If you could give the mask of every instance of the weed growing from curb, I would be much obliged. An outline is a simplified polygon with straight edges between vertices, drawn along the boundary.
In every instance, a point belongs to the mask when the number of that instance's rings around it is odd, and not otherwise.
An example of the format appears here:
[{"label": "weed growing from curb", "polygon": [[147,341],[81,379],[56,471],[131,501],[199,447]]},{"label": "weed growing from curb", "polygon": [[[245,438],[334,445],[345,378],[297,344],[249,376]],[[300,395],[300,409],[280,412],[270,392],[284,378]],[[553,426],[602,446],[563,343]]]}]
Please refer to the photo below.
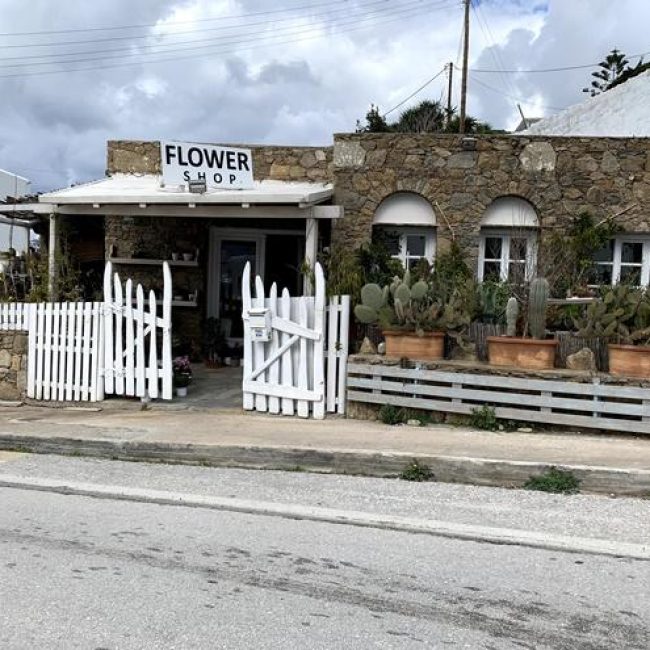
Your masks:
[{"label": "weed growing from curb", "polygon": [[571,494],[576,494],[579,490],[580,480],[576,478],[572,472],[561,470],[555,467],[551,467],[542,474],[537,476],[531,476],[524,485],[525,489],[552,493]]},{"label": "weed growing from curb", "polygon": [[470,421],[472,427],[483,430],[496,431],[499,426],[499,421],[495,414],[495,409],[489,405],[485,405],[480,408],[471,410]]},{"label": "weed growing from curb", "polygon": [[400,479],[407,481],[418,482],[434,481],[434,475],[431,469],[428,465],[419,462],[419,461],[415,459],[409,463],[400,474]]},{"label": "weed growing from curb", "polygon": [[384,424],[393,425],[402,424],[406,422],[407,418],[406,412],[401,408],[389,404],[385,404],[380,408],[379,417]]}]

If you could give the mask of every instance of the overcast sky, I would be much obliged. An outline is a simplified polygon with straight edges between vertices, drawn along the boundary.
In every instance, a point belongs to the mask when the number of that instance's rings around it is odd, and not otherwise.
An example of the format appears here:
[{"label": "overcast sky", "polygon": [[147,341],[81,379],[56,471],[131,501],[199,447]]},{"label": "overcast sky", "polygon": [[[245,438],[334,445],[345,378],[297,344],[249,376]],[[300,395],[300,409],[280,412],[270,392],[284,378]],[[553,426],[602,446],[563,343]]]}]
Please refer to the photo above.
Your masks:
[{"label": "overcast sky", "polygon": [[[0,167],[29,177],[38,191],[104,176],[106,139],[166,139],[218,142],[330,145],[333,132],[352,131],[372,102],[387,112],[450,62],[460,65],[461,0],[160,0],[0,0]],[[649,51],[650,1],[639,0],[473,0],[468,112],[496,127],[513,128],[519,120],[516,103],[520,102],[527,116],[542,116],[585,99],[580,89],[589,84],[591,69],[549,73],[507,73],[502,70],[531,70],[589,64],[600,60],[615,45],[630,55]],[[425,99],[444,98],[448,81],[444,73],[401,109]],[[455,75],[454,103],[458,102],[460,74]]]}]

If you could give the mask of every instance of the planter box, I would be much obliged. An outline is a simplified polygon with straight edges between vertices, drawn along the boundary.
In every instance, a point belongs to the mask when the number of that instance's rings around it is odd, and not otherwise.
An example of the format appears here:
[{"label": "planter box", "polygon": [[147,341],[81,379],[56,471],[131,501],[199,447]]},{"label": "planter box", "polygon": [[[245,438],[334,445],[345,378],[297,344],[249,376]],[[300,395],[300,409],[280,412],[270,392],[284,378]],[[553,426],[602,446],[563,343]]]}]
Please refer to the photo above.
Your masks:
[{"label": "planter box", "polygon": [[633,377],[650,379],[650,347],[626,345],[608,344],[609,364],[609,370],[612,375]]},{"label": "planter box", "polygon": [[546,340],[518,337],[488,337],[487,340],[489,361],[490,365],[499,366],[511,366],[529,369],[552,369],[555,364],[555,359],[558,342],[554,340]]},{"label": "planter box", "polygon": [[426,332],[421,335],[411,332],[387,330],[383,332],[386,345],[386,356],[392,357],[405,358],[420,360],[438,360],[444,357],[444,332]]}]

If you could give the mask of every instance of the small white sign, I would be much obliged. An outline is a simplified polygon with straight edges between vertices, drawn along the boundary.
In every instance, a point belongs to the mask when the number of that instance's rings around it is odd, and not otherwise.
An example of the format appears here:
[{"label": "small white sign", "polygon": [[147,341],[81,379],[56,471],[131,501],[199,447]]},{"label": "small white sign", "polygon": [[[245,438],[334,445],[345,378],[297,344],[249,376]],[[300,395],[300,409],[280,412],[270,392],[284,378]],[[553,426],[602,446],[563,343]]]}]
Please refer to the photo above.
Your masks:
[{"label": "small white sign", "polygon": [[167,185],[187,185],[189,181],[204,180],[208,188],[235,189],[249,189],[254,187],[252,154],[249,149],[244,149],[192,143],[174,142],[161,142],[161,162],[163,182]]}]

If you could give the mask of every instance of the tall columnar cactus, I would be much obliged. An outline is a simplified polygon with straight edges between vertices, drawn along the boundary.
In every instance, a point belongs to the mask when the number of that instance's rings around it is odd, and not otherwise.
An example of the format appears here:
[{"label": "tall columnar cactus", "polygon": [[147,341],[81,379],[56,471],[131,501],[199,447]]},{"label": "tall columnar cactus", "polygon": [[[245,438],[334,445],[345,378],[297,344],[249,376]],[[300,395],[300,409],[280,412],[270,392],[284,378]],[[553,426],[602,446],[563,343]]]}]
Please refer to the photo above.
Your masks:
[{"label": "tall columnar cactus", "polygon": [[544,339],[546,334],[546,312],[550,289],[548,281],[543,278],[537,278],[531,282],[529,290],[528,315],[529,331],[532,337],[536,339]]},{"label": "tall columnar cactus", "polygon": [[517,321],[519,313],[519,303],[515,297],[511,297],[508,301],[506,307],[507,336],[512,337],[516,336]]}]

